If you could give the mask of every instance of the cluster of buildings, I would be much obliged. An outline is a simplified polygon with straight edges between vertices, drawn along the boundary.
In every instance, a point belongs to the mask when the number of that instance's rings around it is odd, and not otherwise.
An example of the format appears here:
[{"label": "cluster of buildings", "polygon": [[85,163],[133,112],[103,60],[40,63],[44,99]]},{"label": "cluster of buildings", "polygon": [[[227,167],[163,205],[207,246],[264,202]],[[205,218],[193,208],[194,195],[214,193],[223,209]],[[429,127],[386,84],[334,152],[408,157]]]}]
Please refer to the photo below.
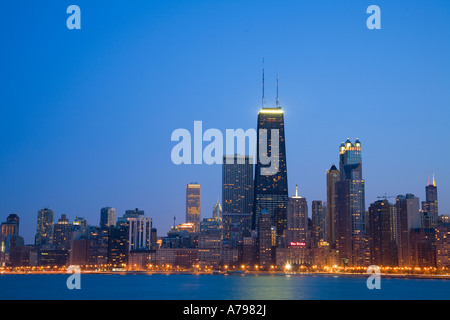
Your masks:
[{"label": "cluster of buildings", "polygon": [[[34,245],[25,245],[19,234],[19,217],[12,213],[1,226],[0,262],[4,266],[18,267],[79,265],[86,268],[107,269],[121,268],[134,269],[171,268],[248,268],[266,270],[288,266],[314,266],[320,268],[328,266],[365,267],[372,265],[407,268],[419,267],[450,268],[450,216],[438,214],[437,186],[434,180],[426,186],[426,200],[420,203],[419,198],[411,194],[381,197],[366,208],[365,183],[362,170],[361,143],[358,139],[352,143],[349,139],[339,146],[339,168],[334,165],[326,172],[326,201],[317,200],[311,201],[311,216],[307,199],[301,196],[297,187],[293,196],[289,197],[283,110],[279,106],[277,97],[277,107],[270,108],[263,107],[258,114],[258,142],[261,130],[277,130],[279,153],[270,155],[277,163],[275,172],[265,175],[271,164],[260,159],[259,143],[256,162],[250,155],[225,155],[222,167],[222,201],[215,204],[209,218],[201,218],[201,184],[191,183],[186,185],[186,218],[184,223],[174,224],[166,236],[158,236],[151,219],[141,209],[129,210],[117,219],[115,208],[107,207],[101,209],[99,226],[90,226],[85,219],[77,217],[72,223],[63,215],[55,222],[54,212],[49,207],[38,211],[36,236]],[[268,151],[272,145],[272,133],[267,138]],[[396,198],[391,203],[388,198]]]}]

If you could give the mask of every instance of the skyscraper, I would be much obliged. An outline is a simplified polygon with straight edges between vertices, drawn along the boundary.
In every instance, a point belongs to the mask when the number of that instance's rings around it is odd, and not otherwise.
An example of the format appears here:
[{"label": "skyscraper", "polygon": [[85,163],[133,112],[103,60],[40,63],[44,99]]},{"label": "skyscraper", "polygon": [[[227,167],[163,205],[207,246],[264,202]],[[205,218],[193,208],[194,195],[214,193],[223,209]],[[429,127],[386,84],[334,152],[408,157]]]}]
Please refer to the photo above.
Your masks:
[{"label": "skyscraper", "polygon": [[213,208],[213,219],[222,223],[223,218],[222,215],[222,208],[221,204],[217,201]]},{"label": "skyscraper", "polygon": [[341,262],[346,265],[353,265],[353,240],[355,237],[355,251],[365,252],[362,242],[366,242],[364,236],[366,232],[365,205],[365,182],[362,177],[361,143],[358,139],[353,143],[349,139],[339,147],[340,161],[340,177],[336,184],[336,199],[335,226],[336,248],[339,252],[339,257]]},{"label": "skyscraper", "polygon": [[437,218],[438,216],[438,209],[437,188],[434,175],[433,173],[433,177],[432,184],[429,183],[429,181],[427,182],[426,191],[426,201],[422,202],[422,211],[431,213],[431,215]]},{"label": "skyscraper", "polygon": [[65,214],[62,214],[61,217],[55,225],[54,223],[53,240],[53,244],[56,250],[60,250],[67,251],[70,249],[71,239],[71,235],[72,227],[69,222]]},{"label": "skyscraper", "polygon": [[223,213],[251,213],[253,209],[253,202],[254,198],[253,191],[253,157],[246,155],[225,155],[223,159],[222,172],[222,195]]},{"label": "skyscraper", "polygon": [[186,223],[194,223],[196,232],[199,229],[201,210],[201,188],[200,184],[196,183],[191,183],[186,185]]},{"label": "skyscraper", "polygon": [[340,180],[345,182],[345,191],[350,198],[349,215],[350,213],[352,224],[352,234],[365,233],[365,182],[362,177],[362,168],[361,145],[360,141],[357,139],[354,144],[348,139],[347,139],[346,143],[340,145]]},{"label": "skyscraper", "polygon": [[319,242],[323,241],[327,241],[327,216],[324,210],[323,206],[322,201],[314,200],[312,203],[312,224],[314,239],[314,245],[316,246]]},{"label": "skyscraper", "polygon": [[334,164],[333,164],[329,170],[328,170],[326,175],[327,195],[327,240],[332,248],[335,248],[336,244],[336,234],[335,230],[336,218],[336,184],[340,179],[340,173]]},{"label": "skyscraper", "polygon": [[35,244],[39,246],[47,245],[51,245],[53,241],[53,234],[54,216],[54,211],[48,208],[45,208],[38,211],[37,222],[37,229],[35,239]]},{"label": "skyscraper", "polygon": [[264,208],[260,215],[259,213],[258,232],[258,256],[259,266],[266,267],[272,264],[272,229],[271,222],[272,220],[270,215]]},{"label": "skyscraper", "polygon": [[419,198],[416,197],[412,194],[398,195],[396,201],[397,223],[397,232],[398,254],[398,265],[401,267],[409,267],[412,265],[411,256],[412,248],[410,240],[410,233],[412,229],[420,228]]},{"label": "skyscraper", "polygon": [[[257,159],[255,171],[255,199],[254,204],[253,229],[257,230],[258,217],[265,208],[271,218],[271,224],[276,227],[278,237],[282,235],[286,226],[286,209],[288,198],[288,188],[284,123],[284,112],[280,107],[274,108],[265,108],[263,107],[258,114],[257,135]],[[272,149],[278,143],[278,153],[274,153]],[[270,163],[266,162],[266,157],[270,157]]]},{"label": "skyscraper", "polygon": [[105,207],[101,209],[100,222],[100,227],[103,228],[104,228],[117,225],[116,224],[116,209],[111,207]]},{"label": "skyscraper", "polygon": [[17,214],[11,214],[7,217],[6,222],[1,223],[0,242],[0,264],[4,266],[7,261],[10,261],[10,257],[11,249],[17,245],[23,245],[23,243],[19,244],[18,242],[23,242],[23,239],[19,235],[19,222],[20,220]]},{"label": "skyscraper", "polygon": [[308,235],[308,209],[307,202],[306,198],[302,197],[298,195],[298,189],[296,185],[296,194],[288,199],[287,210],[287,219],[286,240],[288,245],[293,243],[295,247],[296,246],[300,246],[307,247],[309,238]]}]

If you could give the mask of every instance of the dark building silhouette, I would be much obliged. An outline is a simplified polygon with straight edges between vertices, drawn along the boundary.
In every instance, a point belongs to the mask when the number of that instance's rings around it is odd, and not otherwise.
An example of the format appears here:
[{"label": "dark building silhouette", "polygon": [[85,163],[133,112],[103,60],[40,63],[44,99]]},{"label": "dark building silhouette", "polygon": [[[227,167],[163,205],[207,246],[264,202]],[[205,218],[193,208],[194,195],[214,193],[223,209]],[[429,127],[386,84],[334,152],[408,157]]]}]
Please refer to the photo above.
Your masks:
[{"label": "dark building silhouette", "polygon": [[381,266],[396,266],[398,262],[396,238],[396,212],[395,205],[391,204],[386,200],[380,200],[371,204],[369,208],[370,232],[369,231],[371,242],[371,264]]},{"label": "dark building silhouette", "polygon": [[336,223],[336,200],[337,202],[336,195],[337,195],[336,188],[336,184],[340,179],[340,173],[334,164],[333,164],[327,172],[326,176],[327,198],[327,241],[330,245],[330,247],[334,249],[336,246],[336,233],[335,229]]}]

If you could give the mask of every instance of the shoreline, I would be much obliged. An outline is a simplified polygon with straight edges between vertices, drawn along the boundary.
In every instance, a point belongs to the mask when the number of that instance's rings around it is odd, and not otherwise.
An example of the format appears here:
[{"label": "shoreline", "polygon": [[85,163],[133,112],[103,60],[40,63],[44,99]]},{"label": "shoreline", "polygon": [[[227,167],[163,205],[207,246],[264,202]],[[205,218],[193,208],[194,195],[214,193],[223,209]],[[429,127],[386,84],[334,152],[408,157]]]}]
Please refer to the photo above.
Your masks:
[{"label": "shoreline", "polygon": [[[128,270],[118,271],[91,271],[87,270],[85,271],[81,271],[81,274],[90,275],[157,275],[206,275],[237,276],[235,275],[243,276],[247,275],[258,276],[266,276],[270,275],[275,276],[328,276],[338,277],[340,276],[349,277],[369,277],[370,273],[349,273],[341,272],[337,273],[317,272],[285,272],[281,271],[265,272],[257,272],[251,271],[231,273],[223,272],[214,272],[206,271],[208,272],[186,271],[137,271]],[[427,274],[400,274],[380,273],[381,278],[382,277],[408,279],[421,279],[444,280],[450,280],[450,275],[440,274],[435,275]],[[70,273],[63,271],[14,271],[12,272],[1,272],[0,276],[5,275],[54,275],[59,274],[66,275]]]}]

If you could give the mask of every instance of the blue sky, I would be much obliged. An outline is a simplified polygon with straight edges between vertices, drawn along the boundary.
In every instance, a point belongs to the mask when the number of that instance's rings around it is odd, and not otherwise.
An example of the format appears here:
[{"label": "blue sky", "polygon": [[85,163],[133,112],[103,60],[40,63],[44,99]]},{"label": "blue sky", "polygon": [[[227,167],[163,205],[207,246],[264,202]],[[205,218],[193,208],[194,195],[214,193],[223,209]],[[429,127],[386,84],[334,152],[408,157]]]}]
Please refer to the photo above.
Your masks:
[{"label": "blue sky", "polygon": [[[271,1],[64,1],[4,1],[0,5],[0,28],[2,35],[0,109],[0,218],[3,222],[9,213],[17,213],[21,219],[21,234],[29,244],[33,242],[38,210],[46,205],[54,208],[56,219],[64,212],[72,221],[77,216],[85,217],[92,226],[98,224],[101,206],[114,206],[121,216],[126,209],[141,208],[151,217],[160,235],[165,234],[176,216],[179,223],[185,219],[185,184],[194,181],[202,184],[202,217],[211,217],[213,204],[221,198],[221,167],[217,165],[173,165],[169,154],[175,143],[170,141],[171,132],[179,127],[193,131],[194,120],[202,120],[204,129],[255,128],[261,97],[261,57],[265,57],[267,105],[275,105],[276,64],[280,74],[280,101],[285,113],[288,178],[291,195],[298,183],[300,193],[309,200],[326,200],[325,173],[332,163],[338,163],[338,145],[348,137],[362,140],[363,174],[366,181],[366,207],[380,195],[413,193],[423,200],[427,172],[436,174],[440,213],[450,213],[450,189],[448,120],[450,113],[450,3],[446,1]],[[381,7],[382,30],[368,30],[366,9],[371,3]],[[81,8],[81,30],[68,30],[66,8],[74,3]]]}]

